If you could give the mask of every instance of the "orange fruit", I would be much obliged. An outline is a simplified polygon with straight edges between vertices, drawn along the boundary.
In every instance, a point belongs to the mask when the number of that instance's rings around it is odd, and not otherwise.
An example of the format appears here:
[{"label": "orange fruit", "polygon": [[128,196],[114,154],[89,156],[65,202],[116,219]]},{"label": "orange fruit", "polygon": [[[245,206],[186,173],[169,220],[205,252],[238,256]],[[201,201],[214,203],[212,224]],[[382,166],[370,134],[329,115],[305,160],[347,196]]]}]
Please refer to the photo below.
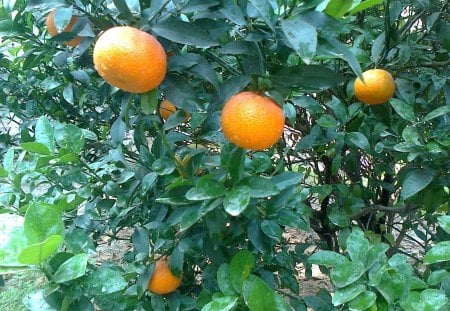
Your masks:
[{"label": "orange fruit", "polygon": [[109,83],[125,91],[133,93],[145,93],[159,86],[165,77],[167,65],[167,57],[164,49],[155,37],[139,29],[127,26],[115,26],[105,31],[98,39],[94,47],[93,56],[95,67],[101,77]]},{"label": "orange fruit", "polygon": [[179,278],[171,273],[169,266],[169,257],[162,257],[156,261],[153,273],[151,277],[147,286],[148,290],[156,294],[167,294],[172,292],[176,290],[180,285],[182,280],[181,275]]},{"label": "orange fruit", "polygon": [[[57,29],[54,21],[56,10],[52,10],[47,16],[46,21],[46,25],[48,33],[53,37],[54,36],[60,33]],[[68,24],[67,25],[61,32],[70,32],[73,26],[78,19],[77,15],[72,17]],[[63,43],[69,46],[75,47],[76,46],[80,43],[81,39],[81,37],[77,36],[77,37],[69,41]]]},{"label": "orange fruit", "polygon": [[395,90],[395,82],[392,76],[388,71],[381,69],[371,69],[363,72],[363,76],[364,82],[358,77],[354,83],[354,93],[357,99],[363,103],[373,105],[382,104],[389,100],[394,94]]},{"label": "orange fruit", "polygon": [[236,145],[242,148],[254,150],[260,150],[270,147],[278,141],[283,133],[285,118],[283,111],[271,98],[252,92],[242,92],[233,96],[225,103],[221,117],[221,125],[225,137]]},{"label": "orange fruit", "polygon": [[[169,101],[170,100],[164,99],[161,103],[159,109],[160,116],[165,120],[167,120],[177,109],[178,108]],[[186,122],[189,120],[190,116],[190,114],[186,111],[183,112],[187,115],[186,116],[184,122]]]}]

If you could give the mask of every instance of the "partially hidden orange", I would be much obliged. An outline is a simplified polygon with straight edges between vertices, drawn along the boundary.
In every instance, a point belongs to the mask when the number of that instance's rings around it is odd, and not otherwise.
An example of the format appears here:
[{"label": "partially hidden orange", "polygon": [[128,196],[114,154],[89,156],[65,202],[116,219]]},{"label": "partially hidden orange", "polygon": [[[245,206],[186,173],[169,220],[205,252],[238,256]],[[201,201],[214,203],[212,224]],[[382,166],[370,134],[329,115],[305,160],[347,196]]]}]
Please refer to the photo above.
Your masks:
[{"label": "partially hidden orange", "polygon": [[[159,111],[160,115],[163,118],[161,119],[167,120],[171,115],[177,111],[177,107],[170,102],[169,100],[165,99],[160,103]],[[184,112],[186,116],[184,122],[186,122],[189,120],[190,116],[190,114],[186,111],[182,111]]]},{"label": "partially hidden orange", "polygon": [[178,277],[173,274],[172,273],[169,267],[169,257],[162,257],[155,262],[154,270],[152,275],[149,281],[147,286],[148,290],[156,294],[166,294],[170,293],[174,291],[181,285],[182,277]]},{"label": "partially hidden orange", "polygon": [[221,120],[222,129],[225,137],[239,147],[252,150],[260,150],[268,148],[277,142],[280,138],[284,129],[285,117],[282,108],[278,105],[269,97],[252,92],[245,91],[237,94],[233,96],[226,102],[222,111]]},{"label": "partially hidden orange", "polygon": [[94,64],[96,69],[101,77],[110,84],[128,92],[135,93],[145,93],[158,87],[165,78],[167,66],[167,57],[164,49],[155,37],[148,33],[137,28],[126,26],[116,26],[107,30],[100,36],[95,44],[93,54]]},{"label": "partially hidden orange", "polygon": [[[46,25],[48,33],[53,37],[60,33],[65,32],[69,32],[71,31],[73,26],[78,19],[78,17],[73,15],[66,27],[60,32],[58,31],[54,20],[56,12],[56,10],[52,10],[47,16],[46,21]],[[81,37],[77,36],[77,37],[69,41],[63,43],[66,45],[74,47],[78,45],[81,41]]]},{"label": "partially hidden orange", "polygon": [[394,79],[391,74],[387,71],[382,69],[372,69],[366,71],[362,74],[364,82],[358,77],[354,83],[354,93],[356,98],[363,103],[371,105],[375,105],[382,104],[386,102],[394,95],[395,91],[395,83]]}]

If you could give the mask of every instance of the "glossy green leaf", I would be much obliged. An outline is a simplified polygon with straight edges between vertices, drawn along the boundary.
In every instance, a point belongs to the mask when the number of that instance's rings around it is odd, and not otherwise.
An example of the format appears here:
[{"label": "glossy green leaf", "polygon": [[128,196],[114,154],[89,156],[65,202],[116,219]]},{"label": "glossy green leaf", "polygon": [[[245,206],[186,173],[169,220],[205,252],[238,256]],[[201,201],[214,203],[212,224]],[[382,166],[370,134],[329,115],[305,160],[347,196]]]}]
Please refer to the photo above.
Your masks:
[{"label": "glossy green leaf", "polygon": [[32,265],[40,265],[58,250],[58,248],[62,245],[63,239],[61,235],[51,235],[46,239],[39,243],[32,244],[28,246],[22,250],[18,257],[18,261],[23,264]]},{"label": "glossy green leaf", "polygon": [[312,59],[316,52],[318,40],[317,39],[317,32],[315,28],[306,22],[302,20],[301,16],[297,16],[293,18],[281,21],[281,26],[284,33],[288,41],[291,46],[299,55],[303,61],[307,64],[311,63]]},{"label": "glossy green leaf", "polygon": [[264,234],[270,238],[277,242],[281,242],[282,235],[283,231],[276,221],[272,220],[266,220],[268,219],[261,221],[261,229]]},{"label": "glossy green leaf", "polygon": [[370,145],[368,140],[366,136],[363,134],[359,132],[352,132],[346,134],[346,138],[353,144],[358,147],[367,152],[370,151]]},{"label": "glossy green leaf", "polygon": [[428,113],[422,120],[422,122],[428,122],[436,118],[450,113],[450,105],[445,105],[447,106],[442,106],[435,109]]},{"label": "glossy green leaf", "polygon": [[434,246],[428,251],[427,252],[424,257],[424,263],[429,264],[431,264],[446,261],[450,261],[450,241],[444,241],[438,243]]},{"label": "glossy green leaf", "polygon": [[273,32],[275,32],[275,28],[274,13],[273,9],[269,1],[267,0],[249,0],[249,1],[254,7],[261,17],[263,19]]},{"label": "glossy green leaf", "polygon": [[439,224],[443,230],[449,234],[450,234],[450,215],[446,215],[442,216],[439,216],[437,219]]},{"label": "glossy green leaf", "polygon": [[46,117],[41,117],[37,120],[35,128],[35,141],[42,144],[46,146],[50,152],[50,153],[54,153],[55,151],[54,131],[53,127],[49,121]]},{"label": "glossy green leaf", "polygon": [[370,246],[369,242],[365,237],[363,231],[359,229],[353,229],[352,233],[348,236],[346,243],[347,247],[347,251],[350,257],[353,262],[364,262],[367,257],[369,250]]},{"label": "glossy green leaf", "polygon": [[359,12],[367,9],[380,4],[384,2],[384,0],[365,0],[360,3],[352,8],[349,14],[352,15],[353,15]]},{"label": "glossy green leaf", "polygon": [[190,189],[186,194],[186,198],[193,201],[202,200],[213,199],[225,195],[226,191],[225,187],[221,182],[207,178],[201,178],[195,187]]},{"label": "glossy green leaf", "polygon": [[89,293],[93,295],[103,295],[113,293],[121,290],[125,288],[127,284],[121,273],[115,270],[100,267],[91,274],[86,277],[81,284],[84,289]]},{"label": "glossy green leaf", "polygon": [[336,289],[336,290],[333,296],[332,301],[333,305],[336,306],[346,303],[354,299],[359,295],[365,292],[365,286],[361,284],[353,284],[346,287]]},{"label": "glossy green leaf", "polygon": [[64,224],[60,212],[56,206],[51,204],[41,203],[36,202],[30,205],[25,215],[24,228],[24,233],[27,239],[28,243],[32,244],[41,242],[53,235],[62,235],[64,231]]},{"label": "glossy green leaf", "polygon": [[344,80],[341,74],[331,70],[327,67],[318,65],[305,65],[301,66],[293,66],[281,69],[281,70],[270,76],[270,78],[273,82],[284,86],[291,87],[297,86],[309,90],[324,90],[340,84]]},{"label": "glossy green leaf", "polygon": [[368,309],[375,304],[377,297],[375,293],[370,291],[364,291],[355,298],[349,302],[349,306],[350,310],[364,310]]},{"label": "glossy green leaf", "polygon": [[443,281],[448,277],[450,276],[450,272],[444,269],[440,269],[432,272],[431,273],[428,277],[427,281],[428,285],[432,286],[436,286],[437,285]]},{"label": "glossy green leaf", "polygon": [[232,216],[237,216],[241,214],[245,210],[248,205],[250,201],[250,197],[251,189],[245,185],[233,189],[227,192],[224,198],[224,202],[223,203],[225,211]]},{"label": "glossy green leaf", "polygon": [[328,51],[332,55],[336,57],[340,58],[347,62],[350,67],[357,76],[361,78],[362,76],[362,70],[360,64],[358,60],[354,54],[347,45],[345,45],[333,37],[328,35],[321,36],[325,39],[332,48]]},{"label": "glossy green leaf", "polygon": [[72,124],[68,124],[64,125],[60,124],[55,125],[54,133],[55,139],[59,147],[63,148],[68,151],[76,153],[80,152],[83,148],[85,143],[85,138],[81,129],[76,126]]},{"label": "glossy green leaf", "polygon": [[253,255],[250,251],[246,250],[241,250],[232,257],[229,269],[230,280],[234,290],[241,294],[242,288],[243,283],[249,276],[253,269],[255,265],[255,259]]},{"label": "glossy green leaf", "polygon": [[126,125],[124,121],[120,118],[118,118],[112,123],[111,130],[111,143],[116,147],[122,144],[126,131]]},{"label": "glossy green leaf", "polygon": [[332,267],[336,267],[346,263],[349,263],[349,261],[346,257],[341,254],[332,251],[322,250],[313,254],[308,258],[308,262],[312,264],[323,265],[323,266]]},{"label": "glossy green leaf", "polygon": [[200,310],[203,311],[230,311],[235,309],[235,308],[238,304],[238,297],[226,296],[224,297],[217,297],[207,304]]},{"label": "glossy green leaf", "polygon": [[70,258],[61,265],[60,265],[58,269],[53,276],[53,281],[57,283],[63,283],[80,277],[85,275],[88,259],[88,255],[83,253],[84,254],[79,254],[74,256]]},{"label": "glossy green leaf", "polygon": [[403,182],[401,192],[401,198],[406,199],[411,197],[417,193],[424,189],[434,180],[435,172],[429,169],[415,169],[407,174]]},{"label": "glossy green leaf", "polygon": [[272,196],[278,194],[280,191],[276,186],[270,179],[258,176],[251,176],[246,178],[240,183],[240,187],[245,186],[251,189],[250,196],[256,198],[262,198]]},{"label": "glossy green leaf", "polygon": [[355,282],[364,274],[365,270],[364,264],[360,262],[348,262],[334,267],[331,271],[330,276],[332,281],[335,286],[339,288],[347,286]]}]

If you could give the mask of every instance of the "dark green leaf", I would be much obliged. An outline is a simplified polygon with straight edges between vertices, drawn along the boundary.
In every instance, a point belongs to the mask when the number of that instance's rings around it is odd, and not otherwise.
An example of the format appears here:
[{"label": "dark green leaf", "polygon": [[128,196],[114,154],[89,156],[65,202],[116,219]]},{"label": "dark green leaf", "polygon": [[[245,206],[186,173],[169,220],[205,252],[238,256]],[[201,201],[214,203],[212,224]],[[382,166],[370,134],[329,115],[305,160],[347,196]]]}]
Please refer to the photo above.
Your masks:
[{"label": "dark green leaf", "polygon": [[200,47],[209,47],[218,45],[218,42],[212,39],[206,31],[193,23],[186,22],[177,20],[167,20],[158,24],[152,27],[152,31],[158,35],[165,38],[178,43]]},{"label": "dark green leaf", "polygon": [[111,142],[115,148],[116,147],[123,143],[123,141],[126,131],[126,125],[124,121],[120,118],[117,118],[114,122],[111,127]]},{"label": "dark green leaf", "polygon": [[81,151],[84,147],[85,139],[83,133],[80,128],[74,125],[70,124],[64,125],[58,124],[55,126],[54,133],[55,139],[57,143],[60,147],[65,149],[71,152],[77,153]]},{"label": "dark green leaf", "polygon": [[273,177],[272,178],[271,180],[280,191],[286,190],[288,188],[294,186],[299,185],[304,176],[304,174],[302,173],[286,171]]},{"label": "dark green leaf", "polygon": [[142,112],[147,115],[148,115],[154,112],[158,104],[158,91],[156,88],[146,93],[140,95],[140,101]]},{"label": "dark green leaf", "polygon": [[217,272],[217,279],[218,285],[222,293],[226,296],[232,296],[237,294],[232,285],[229,272],[230,269],[228,264],[224,263],[219,268]]},{"label": "dark green leaf", "polygon": [[220,10],[221,13],[228,19],[235,24],[241,26],[246,24],[246,21],[243,13],[241,9],[234,1],[230,0],[223,0],[225,1],[221,1],[223,6]]},{"label": "dark green leaf", "polygon": [[415,169],[407,174],[403,182],[401,192],[401,198],[406,199],[411,197],[417,193],[424,189],[434,180],[435,172],[429,169]]},{"label": "dark green leaf", "polygon": [[351,67],[353,71],[358,77],[362,77],[362,70],[359,61],[349,47],[348,47],[333,37],[329,36],[324,36],[324,38],[332,48],[328,51],[332,55],[336,57],[340,58],[347,62],[350,67]]},{"label": "dark green leaf", "polygon": [[152,169],[156,174],[161,175],[166,175],[170,174],[174,171],[176,167],[174,161],[171,159],[167,157],[162,157],[153,162],[152,167]]},{"label": "dark green leaf", "polygon": [[57,283],[63,283],[83,276],[86,272],[87,263],[88,259],[88,255],[83,253],[84,254],[79,254],[74,256],[70,258],[61,265],[60,265],[58,269],[53,276],[53,281]]},{"label": "dark green leaf", "polygon": [[251,189],[250,196],[256,198],[262,198],[272,196],[278,194],[280,191],[276,186],[270,179],[258,176],[251,176],[242,180],[240,186],[246,186]]},{"label": "dark green leaf", "polygon": [[438,222],[442,229],[449,234],[450,234],[450,215],[443,215],[445,216],[440,216],[436,219],[438,219]]},{"label": "dark green leaf", "polygon": [[316,65],[305,65],[301,66],[293,66],[282,69],[274,74],[270,78],[276,83],[288,87],[292,87],[297,86],[309,90],[324,90],[336,86],[344,81],[342,75],[324,66]]},{"label": "dark green leaf", "polygon": [[306,64],[310,64],[313,57],[316,52],[317,46],[317,32],[315,28],[306,22],[302,20],[301,16],[297,16],[293,18],[281,21],[281,26],[284,33],[289,43],[294,50],[298,53],[301,58]]},{"label": "dark green leaf", "polygon": [[428,113],[422,120],[422,122],[428,122],[435,118],[445,115],[449,113],[450,113],[450,105],[445,105],[447,106],[442,106],[435,109]]},{"label": "dark green leaf", "polygon": [[274,33],[275,31],[275,25],[273,8],[272,7],[268,0],[249,0],[249,1],[255,8],[258,12],[261,17],[271,29]]},{"label": "dark green leaf", "polygon": [[277,242],[280,242],[281,240],[282,235],[283,231],[282,230],[276,221],[272,220],[263,220],[261,224],[261,229],[265,235],[271,238]]},{"label": "dark green leaf", "polygon": [[413,106],[409,104],[405,103],[405,102],[395,98],[391,98],[389,101],[390,104],[398,115],[405,120],[412,122],[416,122],[416,119]]}]

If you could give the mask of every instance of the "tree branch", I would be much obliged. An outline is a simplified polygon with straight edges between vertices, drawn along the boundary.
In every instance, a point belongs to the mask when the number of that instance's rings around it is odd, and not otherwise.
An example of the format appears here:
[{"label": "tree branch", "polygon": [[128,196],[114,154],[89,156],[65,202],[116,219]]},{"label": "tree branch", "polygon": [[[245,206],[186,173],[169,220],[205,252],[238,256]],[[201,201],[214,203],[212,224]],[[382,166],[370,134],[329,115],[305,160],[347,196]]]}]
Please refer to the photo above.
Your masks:
[{"label": "tree branch", "polygon": [[355,220],[360,218],[372,212],[377,212],[396,213],[402,213],[411,211],[415,209],[408,206],[404,207],[392,207],[380,205],[373,205],[373,206],[365,208],[357,212],[350,216],[350,220]]}]

